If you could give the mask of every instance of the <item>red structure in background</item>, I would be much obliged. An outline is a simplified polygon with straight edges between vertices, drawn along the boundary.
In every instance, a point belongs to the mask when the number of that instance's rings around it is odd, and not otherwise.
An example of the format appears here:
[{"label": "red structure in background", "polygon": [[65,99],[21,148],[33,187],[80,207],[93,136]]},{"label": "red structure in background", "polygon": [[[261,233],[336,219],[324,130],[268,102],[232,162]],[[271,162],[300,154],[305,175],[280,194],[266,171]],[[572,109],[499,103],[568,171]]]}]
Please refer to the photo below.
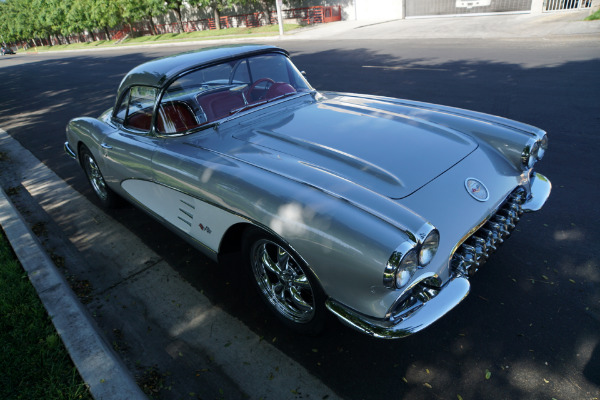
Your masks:
[{"label": "red structure in background", "polygon": [[[337,21],[341,21],[341,6],[316,6],[282,10],[282,19],[294,19],[306,24],[325,23]],[[277,23],[277,15],[275,11],[271,11],[269,19],[269,13],[264,12],[227,16],[220,16],[220,25],[222,29],[238,27],[258,27]],[[187,21],[183,23],[185,32],[196,31],[210,29],[216,29],[214,18],[210,18],[196,21]],[[156,25],[158,33],[180,33],[180,28],[178,23],[164,24]]]},{"label": "red structure in background", "polygon": [[[167,24],[155,24],[155,33],[150,23],[145,20],[134,24],[123,26],[119,29],[114,29],[107,31],[101,30],[91,33],[87,32],[67,37],[71,43],[88,42],[99,40],[122,40],[128,35],[143,36],[155,34],[182,33],[181,27],[178,22]],[[341,20],[341,6],[315,6],[282,10],[282,20],[296,20],[305,24],[327,23]],[[257,27],[272,24],[277,24],[277,14],[275,10],[270,13],[262,12],[220,17],[220,25],[222,29],[240,27]],[[216,29],[214,18],[183,22],[183,32],[189,32]],[[48,45],[52,44],[45,38],[38,38],[35,45]],[[55,39],[51,38],[53,44],[58,44]]]},{"label": "red structure in background", "polygon": [[[311,7],[299,8],[284,10],[282,9],[283,19],[293,19],[300,20],[306,24],[325,23],[337,21],[341,21],[341,6],[315,6]],[[276,18],[276,13],[273,13],[271,24],[277,23]]]}]

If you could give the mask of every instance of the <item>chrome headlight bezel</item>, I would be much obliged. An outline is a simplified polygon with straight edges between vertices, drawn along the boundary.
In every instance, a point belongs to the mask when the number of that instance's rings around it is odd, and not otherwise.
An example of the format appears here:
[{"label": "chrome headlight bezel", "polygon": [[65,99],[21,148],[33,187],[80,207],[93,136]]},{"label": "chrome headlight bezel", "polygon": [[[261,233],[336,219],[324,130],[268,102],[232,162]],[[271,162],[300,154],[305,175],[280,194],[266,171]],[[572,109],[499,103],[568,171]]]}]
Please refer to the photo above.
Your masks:
[{"label": "chrome headlight bezel", "polygon": [[[408,242],[402,242],[398,247],[392,254],[389,259],[384,270],[383,278],[383,282],[384,286],[390,289],[397,289],[396,282],[396,276],[403,261],[410,252],[415,252],[416,244]],[[416,267],[414,272],[416,272]]]},{"label": "chrome headlight bezel", "polygon": [[438,229],[432,229],[420,246],[419,255],[419,266],[422,268],[428,265],[435,256],[436,253],[439,246],[440,235]]},{"label": "chrome headlight bezel", "polygon": [[529,140],[523,149],[521,154],[521,158],[522,168],[525,171],[533,168],[536,162],[542,159],[548,147],[548,139],[547,134],[544,133],[543,136],[538,136]]},{"label": "chrome headlight bezel", "polygon": [[405,254],[402,258],[400,263],[396,271],[395,276],[395,286],[399,289],[405,287],[410,281],[416,272],[419,266],[418,254],[415,248],[413,248]]},{"label": "chrome headlight bezel", "polygon": [[537,160],[534,152],[537,153],[537,149],[539,149],[539,144],[537,140],[532,138],[528,142],[522,151],[521,156],[522,167],[524,171],[532,168]]},{"label": "chrome headlight bezel", "polygon": [[548,147],[548,137],[546,133],[539,142],[539,147],[538,151],[536,155],[538,161],[542,159]]},{"label": "chrome headlight bezel", "polygon": [[407,241],[402,243],[392,254],[389,259],[384,270],[383,279],[383,283],[386,288],[395,290],[405,288],[419,269],[423,268],[429,264],[435,256],[439,245],[439,232],[429,224],[427,224],[427,231],[417,237],[424,238],[416,243]]}]

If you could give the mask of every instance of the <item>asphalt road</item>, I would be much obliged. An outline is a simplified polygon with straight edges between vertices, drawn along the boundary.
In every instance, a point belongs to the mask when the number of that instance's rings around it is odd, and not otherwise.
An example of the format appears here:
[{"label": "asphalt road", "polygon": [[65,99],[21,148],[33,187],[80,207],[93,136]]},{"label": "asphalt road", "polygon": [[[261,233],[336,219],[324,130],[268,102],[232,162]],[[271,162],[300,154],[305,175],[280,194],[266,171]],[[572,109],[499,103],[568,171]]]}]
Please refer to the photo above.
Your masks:
[{"label": "asphalt road", "polygon": [[[600,397],[600,235],[597,230],[600,168],[598,133],[600,129],[600,42],[596,39],[559,38],[534,40],[288,41],[282,42],[315,88],[391,96],[467,108],[516,119],[548,130],[551,147],[537,169],[553,182],[553,193],[541,212],[525,216],[513,236],[472,280],[472,293],[457,308],[425,331],[399,341],[377,341],[354,332],[332,320],[325,335],[315,338],[298,336],[283,329],[231,270],[215,265],[132,206],[108,212],[161,256],[197,290],[291,357],[340,395],[347,399],[420,398],[469,399],[591,399]],[[81,171],[63,154],[64,128],[70,118],[83,115],[95,116],[112,105],[120,79],[129,70],[145,60],[190,49],[182,47],[0,57],[0,126],[78,191],[93,198]],[[161,398],[169,398],[169,391],[161,391]]]}]

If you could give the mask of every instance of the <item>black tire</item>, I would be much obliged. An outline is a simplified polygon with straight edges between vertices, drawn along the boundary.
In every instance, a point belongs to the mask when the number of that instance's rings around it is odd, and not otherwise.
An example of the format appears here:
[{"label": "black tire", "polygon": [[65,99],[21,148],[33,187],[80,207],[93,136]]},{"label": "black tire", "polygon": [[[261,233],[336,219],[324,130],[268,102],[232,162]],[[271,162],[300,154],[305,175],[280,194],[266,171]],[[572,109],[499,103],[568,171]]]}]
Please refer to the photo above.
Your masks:
[{"label": "black tire", "polygon": [[254,286],[262,300],[283,324],[300,333],[310,335],[317,335],[323,331],[326,317],[325,300],[325,294],[309,269],[295,253],[279,240],[263,231],[256,228],[252,228],[245,233],[243,244],[243,251],[246,267]]},{"label": "black tire", "polygon": [[80,153],[80,160],[88,181],[90,184],[94,193],[103,206],[107,208],[114,208],[118,203],[119,197],[106,183],[97,163],[95,159],[87,147],[82,147]]}]

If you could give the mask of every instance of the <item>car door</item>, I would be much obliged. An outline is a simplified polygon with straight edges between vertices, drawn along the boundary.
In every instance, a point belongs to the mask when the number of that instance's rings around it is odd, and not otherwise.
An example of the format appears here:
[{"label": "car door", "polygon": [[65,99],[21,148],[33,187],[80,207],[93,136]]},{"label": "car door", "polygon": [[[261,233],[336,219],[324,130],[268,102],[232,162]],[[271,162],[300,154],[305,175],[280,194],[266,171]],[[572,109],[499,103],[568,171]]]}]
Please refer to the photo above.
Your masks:
[{"label": "car door", "polygon": [[133,86],[123,96],[112,121],[117,128],[115,132],[105,138],[101,145],[101,153],[104,158],[106,167],[104,172],[105,178],[109,184],[120,185],[125,179],[136,179],[152,181],[154,177],[152,166],[152,158],[157,146],[163,140],[151,134],[152,111],[158,90],[152,87],[140,86]]}]

